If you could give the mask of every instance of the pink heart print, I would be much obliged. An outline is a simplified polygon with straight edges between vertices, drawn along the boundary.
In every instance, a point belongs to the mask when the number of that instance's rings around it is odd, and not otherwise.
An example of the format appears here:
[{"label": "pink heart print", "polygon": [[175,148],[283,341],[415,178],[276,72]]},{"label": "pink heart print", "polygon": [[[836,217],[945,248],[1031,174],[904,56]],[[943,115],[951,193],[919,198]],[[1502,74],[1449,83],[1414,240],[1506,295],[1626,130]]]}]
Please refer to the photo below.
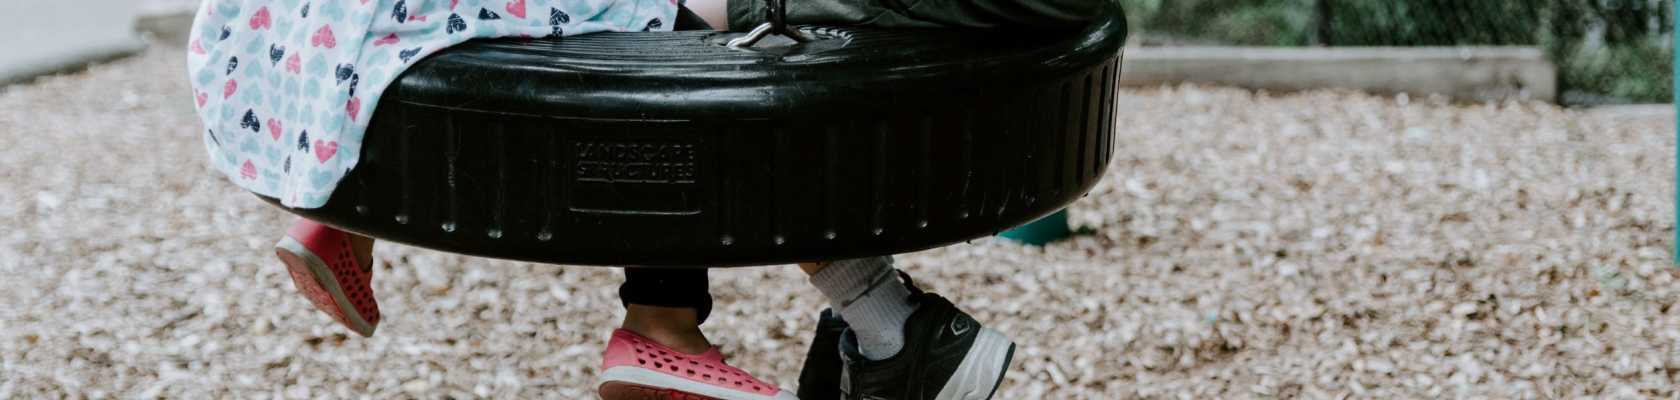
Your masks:
[{"label": "pink heart print", "polygon": [[395,44],[399,43],[400,40],[396,33],[393,33],[375,41],[374,44],[376,46],[381,46]]},{"label": "pink heart print", "polygon": [[351,97],[346,104],[346,111],[352,121],[358,120],[361,107],[361,100],[357,97]]},{"label": "pink heart print", "polygon": [[198,107],[202,108],[207,104],[208,98],[208,93],[198,92],[195,97],[196,97],[196,102]]},{"label": "pink heart print", "polygon": [[507,3],[506,9],[508,13],[522,19],[526,17],[526,0],[513,0]]},{"label": "pink heart print", "polygon": [[314,147],[317,158],[322,163],[324,163],[333,157],[338,152],[338,141],[325,142],[317,139],[314,143]]},{"label": "pink heart print", "polygon": [[301,62],[300,58],[298,54],[294,53],[287,59],[285,67],[288,72],[296,74],[301,72]]},{"label": "pink heart print", "polygon": [[252,30],[264,29],[272,26],[270,13],[267,7],[262,7],[251,17],[249,24]]},{"label": "pink heart print", "polygon": [[269,119],[267,122],[267,126],[270,131],[271,136],[274,140],[278,140],[281,136],[283,127],[281,122],[276,119]]},{"label": "pink heart print", "polygon": [[229,79],[224,86],[224,99],[231,98],[237,91],[238,87],[237,80]]},{"label": "pink heart print", "polygon": [[330,25],[323,25],[320,29],[315,32],[311,39],[312,46],[317,47],[322,47],[331,49],[336,47],[336,40]]},{"label": "pink heart print", "polygon": [[249,180],[254,180],[257,176],[257,171],[254,165],[250,160],[246,160],[243,164],[240,170],[241,175],[244,179]]}]

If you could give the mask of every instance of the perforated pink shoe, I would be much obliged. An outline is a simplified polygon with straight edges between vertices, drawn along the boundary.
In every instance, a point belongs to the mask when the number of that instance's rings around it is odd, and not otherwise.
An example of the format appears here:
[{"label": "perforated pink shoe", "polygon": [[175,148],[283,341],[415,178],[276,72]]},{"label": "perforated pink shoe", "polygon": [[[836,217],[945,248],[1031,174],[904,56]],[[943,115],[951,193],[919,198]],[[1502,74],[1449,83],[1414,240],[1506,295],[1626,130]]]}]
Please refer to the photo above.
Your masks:
[{"label": "perforated pink shoe", "polygon": [[598,391],[603,400],[687,400],[702,399],[747,400],[798,399],[793,394],[766,383],[737,368],[727,365],[719,349],[714,347],[701,354],[684,354],[631,331],[618,329],[613,332],[603,357],[603,364]]},{"label": "perforated pink shoe", "polygon": [[371,266],[358,265],[348,233],[300,217],[288,230],[287,234],[275,246],[277,255],[287,267],[297,290],[318,308],[346,327],[365,337],[373,334],[380,317],[378,307],[371,290]]}]

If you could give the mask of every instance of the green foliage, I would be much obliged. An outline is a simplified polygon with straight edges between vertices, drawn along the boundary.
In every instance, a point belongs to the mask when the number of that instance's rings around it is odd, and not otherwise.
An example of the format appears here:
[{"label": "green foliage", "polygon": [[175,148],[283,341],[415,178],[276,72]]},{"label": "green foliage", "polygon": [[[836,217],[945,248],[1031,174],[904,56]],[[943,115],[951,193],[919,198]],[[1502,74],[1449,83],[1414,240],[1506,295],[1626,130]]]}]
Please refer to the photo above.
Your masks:
[{"label": "green foliage", "polygon": [[1488,1],[1416,0],[1412,1],[1340,0],[1329,0],[1329,16],[1326,21],[1330,34],[1325,41],[1333,45],[1343,44],[1389,46],[1490,45],[1536,44],[1538,14],[1547,2],[1531,0],[1521,1]]},{"label": "green foliage", "polygon": [[1303,44],[1307,41],[1306,32],[1312,17],[1311,0],[1184,0],[1171,2],[1156,0],[1126,0],[1128,13],[1135,12],[1130,3],[1153,3],[1139,12],[1140,23],[1147,28],[1160,26],[1165,33],[1236,44],[1286,46]]},{"label": "green foliage", "polygon": [[1666,102],[1672,98],[1674,5],[1672,0],[1121,0],[1136,31],[1147,37],[1167,37],[1243,45],[1290,46],[1326,45],[1355,46],[1537,45],[1546,49],[1560,64],[1560,86],[1565,92],[1586,93],[1581,97],[1611,101]]},{"label": "green foliage", "polygon": [[1582,47],[1562,58],[1559,81],[1562,86],[1574,92],[1564,94],[1582,98],[1564,99],[1574,102],[1598,103],[1603,102],[1670,102],[1673,86],[1673,50],[1654,39],[1643,43],[1632,43],[1602,47]]}]

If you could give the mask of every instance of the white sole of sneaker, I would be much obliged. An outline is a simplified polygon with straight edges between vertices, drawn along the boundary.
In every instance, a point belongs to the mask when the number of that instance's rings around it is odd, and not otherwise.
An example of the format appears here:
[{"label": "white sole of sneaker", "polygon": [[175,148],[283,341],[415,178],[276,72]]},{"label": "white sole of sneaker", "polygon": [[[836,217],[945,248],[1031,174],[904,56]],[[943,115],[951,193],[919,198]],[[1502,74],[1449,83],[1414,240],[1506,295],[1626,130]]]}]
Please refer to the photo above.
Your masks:
[{"label": "white sole of sneaker", "polygon": [[1014,343],[1001,333],[989,328],[981,328],[972,346],[954,373],[937,395],[934,400],[985,400],[991,398],[999,386],[1012,358],[1015,347]]},{"label": "white sole of sneaker", "polygon": [[331,295],[339,310],[350,322],[352,330],[365,337],[371,336],[375,330],[375,326],[366,322],[365,318],[352,306],[337,280],[328,269],[324,261],[302,244],[289,236],[284,236],[276,245],[277,250],[285,252],[299,260],[307,267],[310,276],[324,289]]},{"label": "white sole of sneaker", "polygon": [[790,394],[779,391],[777,396],[769,396],[708,385],[650,370],[631,366],[619,366],[608,369],[599,376],[598,391],[612,384],[624,384],[642,387],[669,389],[701,396],[725,400],[771,400],[796,399]]}]

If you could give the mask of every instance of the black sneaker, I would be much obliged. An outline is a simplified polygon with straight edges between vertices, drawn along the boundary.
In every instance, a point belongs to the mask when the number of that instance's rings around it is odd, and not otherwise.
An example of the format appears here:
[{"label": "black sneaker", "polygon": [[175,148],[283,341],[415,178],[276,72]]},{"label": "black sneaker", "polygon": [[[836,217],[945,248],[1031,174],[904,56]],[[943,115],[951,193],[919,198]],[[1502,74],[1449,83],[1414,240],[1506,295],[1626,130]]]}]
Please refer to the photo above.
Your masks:
[{"label": "black sneaker", "polygon": [[840,334],[847,329],[848,325],[830,309],[824,309],[820,314],[815,335],[801,371],[798,383],[797,397],[802,400],[839,400],[841,395],[839,390],[841,373],[843,366],[839,350]]},{"label": "black sneaker", "polygon": [[855,337],[849,328],[842,333],[839,342],[841,359],[844,364],[840,380],[840,392],[844,399],[855,400],[899,399],[908,400],[971,400],[990,399],[998,388],[1012,358],[1015,344],[1001,333],[983,326],[941,296],[923,292],[911,284],[908,276],[900,272],[912,294],[910,300],[918,306],[906,322],[904,348],[897,354],[884,360],[868,360],[858,351]]}]

